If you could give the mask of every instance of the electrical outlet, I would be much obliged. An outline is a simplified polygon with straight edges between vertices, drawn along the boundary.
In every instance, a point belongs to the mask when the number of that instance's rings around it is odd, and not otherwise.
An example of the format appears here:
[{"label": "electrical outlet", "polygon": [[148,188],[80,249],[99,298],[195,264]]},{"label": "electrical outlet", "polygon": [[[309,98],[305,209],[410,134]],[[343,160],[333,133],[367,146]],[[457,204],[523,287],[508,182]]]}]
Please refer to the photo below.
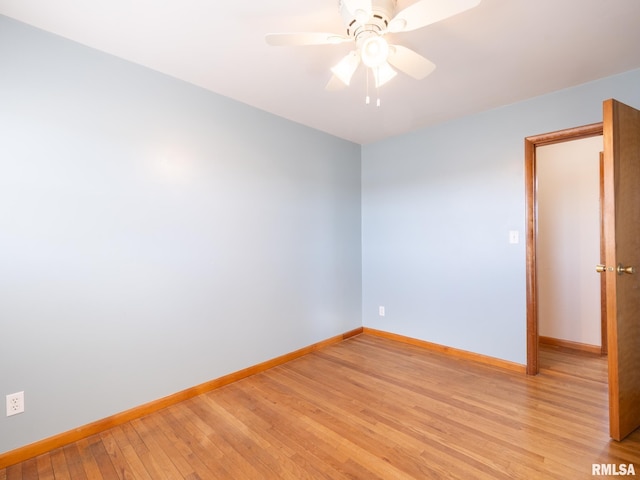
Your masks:
[{"label": "electrical outlet", "polygon": [[6,395],[6,416],[10,416],[25,412],[24,411],[24,391],[15,393]]}]

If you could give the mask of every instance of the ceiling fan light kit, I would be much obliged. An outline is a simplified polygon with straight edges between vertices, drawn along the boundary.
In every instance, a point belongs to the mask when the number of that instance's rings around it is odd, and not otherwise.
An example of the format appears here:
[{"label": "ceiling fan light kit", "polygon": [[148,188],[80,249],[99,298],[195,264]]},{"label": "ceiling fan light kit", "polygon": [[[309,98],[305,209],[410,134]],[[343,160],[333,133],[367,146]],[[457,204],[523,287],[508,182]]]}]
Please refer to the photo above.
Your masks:
[{"label": "ceiling fan light kit", "polygon": [[375,87],[378,88],[387,83],[395,77],[397,73],[390,65],[386,62],[378,66],[371,68],[374,77],[375,83]]},{"label": "ceiling fan light kit", "polygon": [[371,73],[377,89],[396,76],[399,71],[419,81],[435,70],[435,64],[416,52],[402,45],[390,45],[384,37],[388,33],[399,33],[418,29],[460,13],[478,5],[481,0],[419,0],[403,10],[397,11],[397,0],[339,0],[338,9],[343,21],[346,32],[344,36],[334,33],[285,33],[267,34],[265,40],[269,45],[284,46],[335,44],[349,42],[355,42],[355,48],[330,69],[334,75],[325,88],[334,91],[340,86],[347,87],[361,62],[368,69],[367,76]]},{"label": "ceiling fan light kit", "polygon": [[370,68],[379,67],[384,63],[386,63],[389,55],[389,45],[383,37],[378,35],[373,35],[365,39],[360,49],[360,54],[363,64]]},{"label": "ceiling fan light kit", "polygon": [[348,86],[353,75],[360,63],[360,57],[355,50],[354,50],[342,59],[338,64],[331,68],[331,71],[335,77],[337,77],[343,84]]}]

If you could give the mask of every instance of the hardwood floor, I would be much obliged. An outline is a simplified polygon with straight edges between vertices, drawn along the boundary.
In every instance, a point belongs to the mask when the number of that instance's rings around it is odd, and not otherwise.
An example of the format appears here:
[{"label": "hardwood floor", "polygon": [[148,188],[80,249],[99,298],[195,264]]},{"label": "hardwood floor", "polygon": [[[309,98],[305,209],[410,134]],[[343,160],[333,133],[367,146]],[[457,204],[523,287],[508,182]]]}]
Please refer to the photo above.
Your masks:
[{"label": "hardwood floor", "polygon": [[452,358],[416,347],[369,335],[361,335],[277,367],[0,471],[0,480],[29,479],[149,479],[375,479],[571,479],[592,478],[592,464],[632,464],[640,476],[640,430],[619,444],[609,439],[607,415],[606,358],[568,353],[556,348],[543,347],[540,352],[541,374],[535,377]]}]

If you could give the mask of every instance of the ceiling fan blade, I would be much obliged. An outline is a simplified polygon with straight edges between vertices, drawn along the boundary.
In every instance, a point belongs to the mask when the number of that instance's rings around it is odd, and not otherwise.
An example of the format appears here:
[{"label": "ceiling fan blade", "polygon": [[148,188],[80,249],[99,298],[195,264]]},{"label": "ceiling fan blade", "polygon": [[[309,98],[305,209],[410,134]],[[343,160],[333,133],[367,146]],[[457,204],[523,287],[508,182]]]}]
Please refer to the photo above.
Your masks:
[{"label": "ceiling fan blade", "polygon": [[420,0],[401,11],[389,22],[388,31],[393,32],[403,32],[415,30],[442,20],[477,6],[482,0]]},{"label": "ceiling fan blade", "polygon": [[266,43],[272,46],[296,46],[313,45],[336,44],[354,40],[351,38],[342,36],[334,33],[306,32],[300,33],[276,33],[264,35]]},{"label": "ceiling fan blade", "polygon": [[373,14],[373,9],[372,0],[342,0],[344,6],[347,10],[356,20],[360,25],[364,25],[370,19]]},{"label": "ceiling fan blade", "polygon": [[399,45],[390,45],[389,51],[388,62],[394,67],[417,80],[423,79],[435,70],[436,65],[421,55],[406,47]]},{"label": "ceiling fan blade", "polygon": [[335,77],[341,81],[345,85],[349,85],[351,79],[358,67],[361,61],[360,56],[355,49],[348,54],[337,64],[331,68],[331,70]]}]

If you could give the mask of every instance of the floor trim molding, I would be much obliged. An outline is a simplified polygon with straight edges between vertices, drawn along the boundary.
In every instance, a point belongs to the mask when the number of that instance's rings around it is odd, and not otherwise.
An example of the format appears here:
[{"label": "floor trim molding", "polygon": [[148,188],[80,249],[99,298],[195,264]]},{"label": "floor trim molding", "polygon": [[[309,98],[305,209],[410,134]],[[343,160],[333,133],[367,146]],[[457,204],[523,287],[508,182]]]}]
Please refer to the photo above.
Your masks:
[{"label": "floor trim molding", "polygon": [[563,348],[583,353],[593,354],[598,355],[602,355],[602,350],[601,346],[588,344],[544,336],[539,336],[539,343],[544,345]]},{"label": "floor trim molding", "polygon": [[133,408],[117,414],[53,436],[13,450],[0,454],[0,469],[13,465],[74,442],[157,411],[193,397],[216,389],[242,379],[285,363],[325,347],[335,344],[362,333],[364,328],[360,327],[355,329],[261,363],[187,389],[168,396]]},{"label": "floor trim molding", "polygon": [[526,373],[526,366],[521,364],[455,348],[433,343],[426,341],[380,330],[364,327],[363,333],[401,342],[420,347],[436,352],[448,355],[454,357],[500,368],[524,374]]}]

